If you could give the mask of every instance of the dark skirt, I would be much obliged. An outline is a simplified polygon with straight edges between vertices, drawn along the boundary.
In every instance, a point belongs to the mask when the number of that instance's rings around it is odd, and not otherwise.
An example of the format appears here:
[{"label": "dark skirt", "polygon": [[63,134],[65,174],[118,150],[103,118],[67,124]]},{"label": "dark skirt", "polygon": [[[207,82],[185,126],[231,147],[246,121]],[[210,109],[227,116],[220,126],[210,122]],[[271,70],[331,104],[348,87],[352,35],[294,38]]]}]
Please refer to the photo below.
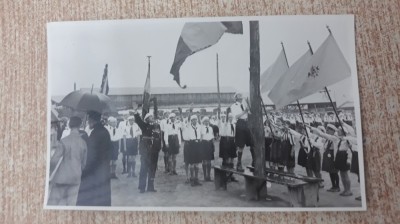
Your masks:
[{"label": "dark skirt", "polygon": [[337,151],[334,163],[335,163],[335,168],[339,170],[340,171],[349,171],[350,167],[348,163],[347,165],[347,157],[348,159],[347,151]]},{"label": "dark skirt", "polygon": [[335,168],[334,159],[334,150],[332,149],[328,149],[330,150],[325,150],[324,154],[323,152],[322,170],[323,171],[325,171],[329,173],[336,173],[339,171]]},{"label": "dark skirt", "polygon": [[276,163],[280,163],[282,162],[281,145],[281,140],[275,139],[272,142],[271,146],[270,161]]},{"label": "dark skirt", "polygon": [[269,137],[266,137],[265,140],[265,160],[267,161],[271,161],[271,146],[273,139]]},{"label": "dark skirt", "polygon": [[175,155],[179,153],[179,142],[178,135],[169,135],[168,138],[168,153],[173,154]]},{"label": "dark skirt", "polygon": [[201,143],[202,160],[214,160],[214,153],[215,149],[214,144],[212,140],[203,140]]},{"label": "dark skirt", "polygon": [[298,158],[297,164],[303,167],[307,167],[308,161],[308,154],[305,150],[304,147],[300,147],[299,154],[298,152],[298,156],[297,160]]},{"label": "dark skirt", "polygon": [[221,136],[219,144],[219,157],[224,159],[231,158],[235,158],[237,157],[236,150],[236,146],[234,141],[234,137]]},{"label": "dark skirt", "polygon": [[119,151],[119,141],[113,141],[112,143],[112,147],[110,151],[110,156],[111,160],[116,160],[118,159]]},{"label": "dark skirt", "polygon": [[194,164],[201,163],[202,161],[202,145],[200,141],[191,140],[186,142],[185,143],[185,151],[184,149],[185,156],[184,154],[185,162],[187,162],[189,164]]},{"label": "dark skirt", "polygon": [[137,155],[138,153],[138,139],[136,138],[128,138],[130,139],[126,139],[126,154],[129,155]]},{"label": "dark skirt", "polygon": [[320,172],[321,170],[321,154],[319,148],[313,147],[312,148],[311,153],[308,157],[308,169],[310,169],[314,171],[315,172]]},{"label": "dark skirt", "polygon": [[286,166],[286,167],[291,168],[295,167],[295,155],[293,151],[294,150],[289,140],[283,140],[281,144],[281,163]]},{"label": "dark skirt", "polygon": [[357,174],[359,174],[359,166],[358,153],[357,151],[353,151],[352,153],[352,157],[351,166],[350,172]]},{"label": "dark skirt", "polygon": [[242,119],[238,119],[236,124],[235,143],[237,147],[242,148],[247,145],[248,146],[252,146],[252,143],[251,134],[246,121]]},{"label": "dark skirt", "polygon": [[165,143],[164,136],[164,132],[161,132],[161,136],[162,140],[161,138],[162,144],[162,150],[164,153],[168,152],[168,150]]}]

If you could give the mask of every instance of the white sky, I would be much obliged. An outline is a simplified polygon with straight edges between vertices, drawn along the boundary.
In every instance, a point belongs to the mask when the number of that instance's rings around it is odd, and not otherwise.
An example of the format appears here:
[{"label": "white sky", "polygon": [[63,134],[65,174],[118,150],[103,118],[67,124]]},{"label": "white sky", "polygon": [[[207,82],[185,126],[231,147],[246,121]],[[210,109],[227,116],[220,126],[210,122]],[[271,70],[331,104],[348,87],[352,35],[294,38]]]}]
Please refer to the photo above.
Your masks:
[{"label": "white sky", "polygon": [[[273,63],[281,49],[281,40],[284,44],[290,66],[308,49],[307,40],[311,42],[314,52],[329,34],[325,25],[329,25],[338,44],[352,69],[352,75],[356,75],[355,48],[353,16],[271,16],[267,17],[243,17],[180,19],[126,20],[104,21],[71,22],[49,23],[48,28],[48,50],[50,95],[64,95],[73,90],[73,83],[77,82],[77,88],[91,87],[92,83],[96,87],[100,87],[104,66],[107,62],[109,66],[109,87],[144,87],[147,70],[147,55],[151,55],[151,83],[153,87],[159,86],[178,87],[169,73],[174,57],[178,39],[185,21],[211,21],[243,20],[244,35],[225,34],[217,44],[189,57],[180,69],[181,84],[186,84],[188,88],[197,86],[216,86],[216,52],[219,56],[220,86],[231,86],[243,92],[249,92],[249,20],[259,20],[260,31],[261,73]],[[352,100],[351,79],[349,78],[330,87],[339,104],[347,100]]]}]

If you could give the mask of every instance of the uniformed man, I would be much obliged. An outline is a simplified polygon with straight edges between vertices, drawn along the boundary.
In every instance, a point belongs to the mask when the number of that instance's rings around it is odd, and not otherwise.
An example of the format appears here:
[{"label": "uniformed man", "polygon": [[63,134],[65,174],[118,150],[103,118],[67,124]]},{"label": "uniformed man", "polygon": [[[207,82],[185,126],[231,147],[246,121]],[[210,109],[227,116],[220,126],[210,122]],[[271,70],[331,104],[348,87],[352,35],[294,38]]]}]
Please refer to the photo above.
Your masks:
[{"label": "uniformed man", "polygon": [[110,164],[111,178],[114,179],[119,179],[116,175],[116,167],[117,163],[116,162],[118,158],[119,152],[119,150],[121,146],[121,140],[122,136],[120,132],[120,129],[117,128],[117,119],[111,116],[108,119],[108,124],[106,127],[110,135],[112,144],[112,148],[110,150],[110,157],[111,159]]},{"label": "uniformed man", "polygon": [[176,116],[174,112],[169,115],[169,121],[164,127],[164,141],[166,145],[167,150],[169,159],[169,167],[170,175],[177,175],[176,168],[176,156],[179,152],[179,150],[181,143],[181,139],[180,126],[176,120],[175,121]]},{"label": "uniformed man", "polygon": [[141,134],[141,131],[138,125],[135,121],[135,117],[133,116],[129,116],[128,119],[128,123],[125,127],[123,131],[123,140],[122,147],[125,154],[126,152],[127,158],[127,173],[128,173],[127,177],[136,177],[135,171],[136,163],[136,155],[138,154],[139,138]]},{"label": "uniformed man", "polygon": [[159,151],[160,151],[162,142],[161,137],[161,129],[159,124],[154,121],[154,115],[150,113],[146,114],[143,121],[137,111],[134,114],[136,121],[138,125],[141,130],[142,134],[140,141],[140,147],[141,163],[139,181],[139,187],[140,193],[144,193],[146,190],[146,184],[147,186],[147,192],[156,192],[154,186],[154,182],[157,165]]},{"label": "uniformed man", "polygon": [[242,94],[238,93],[234,95],[236,101],[231,107],[231,112],[234,117],[236,121],[236,125],[235,142],[237,149],[237,155],[238,157],[236,170],[242,173],[244,170],[242,166],[242,158],[243,150],[246,145],[250,146],[251,156],[252,154],[253,164],[255,160],[251,136],[247,121],[248,117],[250,113],[249,109],[242,103],[243,99]]}]

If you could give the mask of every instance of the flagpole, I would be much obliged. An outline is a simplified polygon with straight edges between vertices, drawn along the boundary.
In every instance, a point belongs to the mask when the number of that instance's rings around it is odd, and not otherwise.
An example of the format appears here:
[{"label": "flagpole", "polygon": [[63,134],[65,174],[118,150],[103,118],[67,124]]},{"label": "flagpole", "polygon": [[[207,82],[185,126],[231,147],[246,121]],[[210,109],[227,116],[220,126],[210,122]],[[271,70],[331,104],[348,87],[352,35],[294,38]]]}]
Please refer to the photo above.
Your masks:
[{"label": "flagpole", "polygon": [[[149,106],[150,105],[145,105],[145,101],[144,103],[145,97],[145,93],[146,89],[144,89],[143,97],[142,108],[142,116],[143,120],[146,114],[147,113],[148,113],[150,109]],[[151,56],[147,56],[148,60],[148,75],[150,75],[150,71],[151,65],[150,66]],[[147,81],[147,76],[146,79],[145,86]],[[146,111],[147,109],[148,111]],[[149,108],[146,108],[147,107]]]},{"label": "flagpole", "polygon": [[[297,101],[297,106],[298,106],[301,117],[303,124],[306,134],[306,136],[310,146],[311,148],[311,143],[308,133],[307,129],[305,125],[305,122],[303,114],[301,108],[299,101],[298,99]],[[288,67],[289,67],[288,58],[287,60],[286,52],[282,41],[281,43],[282,47],[286,61]]]},{"label": "flagpole", "polygon": [[74,91],[76,91],[76,82],[74,82]]},{"label": "flagpole", "polygon": [[261,104],[260,83],[260,58],[259,21],[249,21],[250,31],[250,93],[250,97],[251,103],[250,107],[251,113],[249,116],[249,125],[254,144],[254,151],[255,169],[254,174],[257,176],[265,176],[265,165],[264,132],[262,114]]},{"label": "flagpole", "polygon": [[220,93],[219,76],[219,65],[218,52],[216,55],[216,63],[217,79],[217,83],[218,99],[218,120],[220,119],[221,107],[221,97]]}]

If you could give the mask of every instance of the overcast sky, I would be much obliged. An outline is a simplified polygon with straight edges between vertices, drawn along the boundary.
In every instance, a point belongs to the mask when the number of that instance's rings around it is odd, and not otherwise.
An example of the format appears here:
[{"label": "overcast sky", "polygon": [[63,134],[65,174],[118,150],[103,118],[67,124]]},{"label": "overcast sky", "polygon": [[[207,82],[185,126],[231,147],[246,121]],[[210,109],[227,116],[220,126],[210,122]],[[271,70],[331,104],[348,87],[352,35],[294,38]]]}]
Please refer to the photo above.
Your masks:
[{"label": "overcast sky", "polygon": [[[76,81],[78,89],[91,86],[100,87],[104,67],[107,62],[109,66],[109,87],[144,87],[147,70],[147,55],[151,55],[151,83],[152,87],[161,86],[176,87],[177,85],[169,73],[174,57],[178,39],[184,24],[188,19],[154,19],[152,20],[132,20],[73,22],[49,23],[48,28],[48,50],[50,95],[64,95],[73,90],[73,85]],[[219,53],[220,86],[231,86],[242,92],[249,92],[249,19],[259,20],[260,31],[261,73],[273,63],[281,49],[281,41],[284,43],[289,64],[293,64],[308,48],[307,41],[309,41],[315,51],[329,34],[325,25],[329,25],[337,42],[352,70],[352,75],[356,76],[354,25],[352,16],[268,16],[270,17],[204,18],[190,19],[190,21],[229,20],[243,20],[244,35],[224,34],[220,41],[215,45],[189,57],[180,69],[181,82],[189,87],[216,86],[216,54]],[[330,87],[338,103],[348,100],[352,100],[352,79],[348,78],[337,84]]]}]

